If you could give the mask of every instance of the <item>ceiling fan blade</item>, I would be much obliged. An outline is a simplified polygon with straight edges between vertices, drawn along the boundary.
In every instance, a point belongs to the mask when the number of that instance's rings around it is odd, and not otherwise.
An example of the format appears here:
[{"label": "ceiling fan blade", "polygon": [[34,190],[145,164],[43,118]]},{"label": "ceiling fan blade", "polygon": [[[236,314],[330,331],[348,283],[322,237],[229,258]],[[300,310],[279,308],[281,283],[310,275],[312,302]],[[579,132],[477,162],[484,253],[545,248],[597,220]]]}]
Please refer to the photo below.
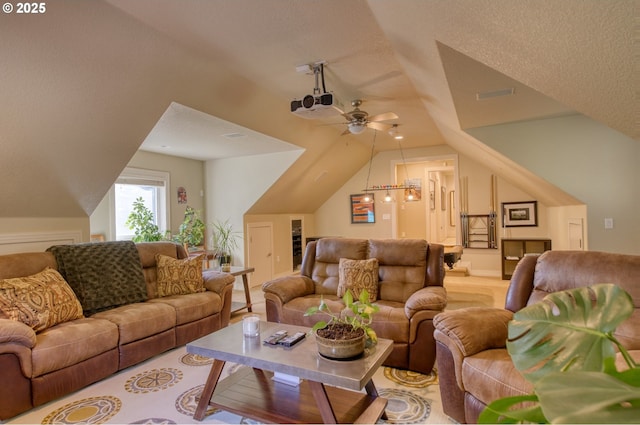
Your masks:
[{"label": "ceiling fan blade", "polygon": [[379,131],[387,131],[393,127],[393,125],[392,124],[388,124],[377,122],[368,122],[366,125],[367,127],[372,128]]},{"label": "ceiling fan blade", "polygon": [[350,130],[348,129],[347,129],[341,133],[340,136],[342,136],[350,134]]},{"label": "ceiling fan blade", "polygon": [[379,114],[369,118],[370,123],[371,122],[378,121],[383,121],[397,119],[399,118],[396,114],[392,112],[388,112],[388,113]]}]

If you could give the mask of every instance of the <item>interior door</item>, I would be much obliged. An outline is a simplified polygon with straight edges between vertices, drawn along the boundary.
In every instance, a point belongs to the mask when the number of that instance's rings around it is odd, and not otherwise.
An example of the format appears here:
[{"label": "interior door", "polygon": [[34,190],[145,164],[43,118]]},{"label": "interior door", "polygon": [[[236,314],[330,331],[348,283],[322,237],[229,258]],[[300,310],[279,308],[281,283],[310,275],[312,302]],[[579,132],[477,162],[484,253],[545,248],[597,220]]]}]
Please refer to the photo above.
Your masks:
[{"label": "interior door", "polygon": [[246,266],[256,268],[250,279],[250,286],[254,287],[272,279],[273,275],[273,239],[272,241],[273,228],[271,223],[251,223],[247,225],[248,245],[248,265]]},{"label": "interior door", "polygon": [[583,233],[583,222],[581,218],[568,218],[568,226],[569,250],[584,250]]}]

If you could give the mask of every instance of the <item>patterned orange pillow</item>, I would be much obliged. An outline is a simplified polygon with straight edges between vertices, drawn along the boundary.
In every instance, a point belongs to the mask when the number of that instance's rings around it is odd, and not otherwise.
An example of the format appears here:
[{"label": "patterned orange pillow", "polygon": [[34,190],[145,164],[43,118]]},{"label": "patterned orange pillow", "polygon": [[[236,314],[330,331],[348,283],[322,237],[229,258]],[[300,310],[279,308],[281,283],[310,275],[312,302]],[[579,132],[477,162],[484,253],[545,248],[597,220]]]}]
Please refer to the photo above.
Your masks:
[{"label": "patterned orange pillow", "polygon": [[182,259],[178,259],[160,254],[156,254],[157,272],[157,296],[161,297],[173,295],[180,295],[201,292],[205,291],[202,271],[204,255],[199,255],[192,258]]},{"label": "patterned orange pillow", "polygon": [[0,279],[0,311],[4,317],[24,323],[37,332],[67,321],[84,318],[82,307],[74,292],[57,270],[47,267],[41,272],[27,277]]},{"label": "patterned orange pillow", "polygon": [[347,289],[351,290],[354,299],[358,299],[363,289],[366,289],[369,294],[369,302],[376,302],[378,290],[378,271],[379,267],[378,260],[375,258],[364,260],[356,260],[340,258],[339,263],[339,280],[337,294],[340,298],[346,293]]}]

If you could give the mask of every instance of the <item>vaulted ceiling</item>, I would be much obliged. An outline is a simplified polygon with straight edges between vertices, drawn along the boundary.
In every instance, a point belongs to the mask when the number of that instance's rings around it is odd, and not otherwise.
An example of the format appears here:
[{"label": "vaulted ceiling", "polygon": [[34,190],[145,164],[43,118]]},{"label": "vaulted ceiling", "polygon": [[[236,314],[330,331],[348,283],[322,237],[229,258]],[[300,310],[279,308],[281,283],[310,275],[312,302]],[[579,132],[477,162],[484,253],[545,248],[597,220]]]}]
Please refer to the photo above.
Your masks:
[{"label": "vaulted ceiling", "polygon": [[[326,88],[335,93],[349,111],[351,99],[364,99],[362,107],[372,115],[392,111],[398,114],[406,148],[447,144],[479,161],[544,202],[560,204],[572,198],[470,137],[464,130],[473,127],[576,113],[583,114],[635,139],[640,139],[637,96],[639,91],[632,32],[639,5],[637,0],[542,0],[534,2],[507,0],[326,0],[320,1],[272,0],[111,0],[99,1],[62,0],[48,3],[48,11],[42,16],[3,15],[0,27],[0,142],[3,152],[0,170],[0,216],[81,216],[91,213],[131,157],[163,118],[169,119],[172,102],[253,131],[306,151],[262,199],[256,212],[312,212],[368,160],[369,135],[341,136],[344,125],[323,125],[342,121],[341,116],[319,121],[302,119],[287,112],[290,100],[312,92],[314,76],[296,72],[296,66],[326,60]],[[291,191],[294,186],[306,187],[324,170],[327,176],[313,194]],[[213,146],[230,128],[197,135]],[[513,96],[491,97],[492,92],[513,88]],[[397,149],[389,136],[377,148]],[[206,160],[207,147],[198,146]],[[165,132],[175,131],[175,125],[168,125]],[[478,101],[478,93],[490,97]]]}]

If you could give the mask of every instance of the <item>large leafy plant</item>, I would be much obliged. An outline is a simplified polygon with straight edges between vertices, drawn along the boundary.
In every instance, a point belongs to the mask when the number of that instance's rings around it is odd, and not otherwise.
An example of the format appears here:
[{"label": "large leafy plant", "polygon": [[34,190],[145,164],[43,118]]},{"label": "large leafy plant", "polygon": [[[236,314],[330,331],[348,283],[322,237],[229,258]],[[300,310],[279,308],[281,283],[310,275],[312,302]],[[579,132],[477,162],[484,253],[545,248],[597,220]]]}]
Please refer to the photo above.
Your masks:
[{"label": "large leafy plant", "polygon": [[179,227],[179,232],[176,236],[176,241],[189,246],[198,246],[202,244],[205,234],[205,225],[200,216],[200,212],[189,206],[186,207],[183,223],[182,221]]},{"label": "large leafy plant", "polygon": [[160,241],[164,238],[157,225],[155,224],[153,214],[145,205],[143,197],[138,197],[133,203],[133,208],[126,221],[125,224],[129,229],[134,231],[134,236],[132,239],[133,242],[149,242]]},{"label": "large leafy plant", "polygon": [[[634,307],[631,297],[618,286],[611,284],[599,284],[591,286],[553,293],[545,297],[543,301],[527,307],[516,313],[509,325],[507,348],[515,366],[534,387],[534,395],[501,398],[489,404],[479,417],[480,423],[637,423],[640,416],[640,368],[622,345],[613,335],[614,329],[632,314]],[[615,366],[616,349],[620,352],[626,363],[626,370],[618,371]]]}]

